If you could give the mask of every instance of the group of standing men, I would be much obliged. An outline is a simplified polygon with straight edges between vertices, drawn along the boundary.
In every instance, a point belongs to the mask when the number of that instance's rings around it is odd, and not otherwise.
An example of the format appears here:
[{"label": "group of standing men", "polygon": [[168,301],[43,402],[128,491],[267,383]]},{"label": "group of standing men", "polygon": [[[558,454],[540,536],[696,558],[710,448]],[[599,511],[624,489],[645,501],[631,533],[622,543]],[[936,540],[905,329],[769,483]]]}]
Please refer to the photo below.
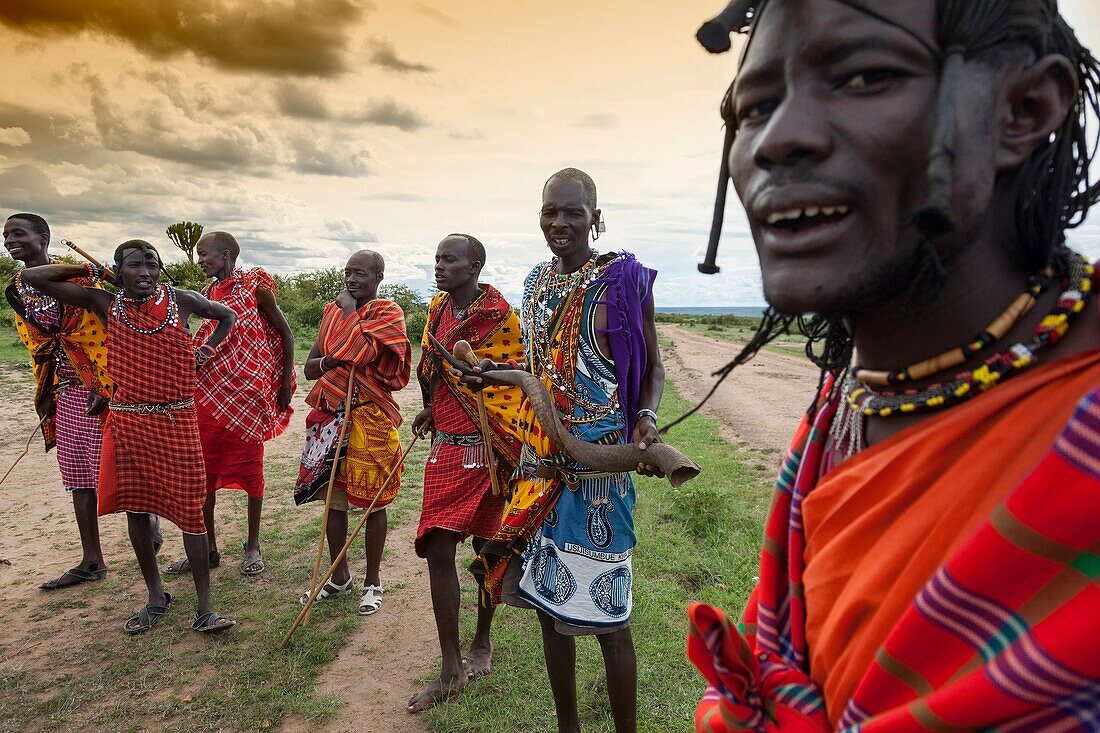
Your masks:
[{"label": "group of standing men", "polygon": [[[664,378],[654,327],[652,289],[655,273],[626,253],[598,253],[590,244],[605,230],[594,183],[586,173],[569,167],[553,175],[544,186],[540,224],[553,258],[537,266],[524,282],[523,323],[498,289],[477,280],[487,257],[482,243],[470,235],[450,234],[438,246],[435,261],[436,294],[429,307],[417,373],[425,406],[412,423],[415,435],[432,435],[415,551],[427,560],[442,660],[440,678],[409,700],[409,712],[425,710],[491,670],[491,617],[499,602],[537,610],[560,730],[578,729],[574,636],[596,634],[605,662],[612,711],[619,730],[633,730],[636,714],[636,664],[631,633],[634,484],[629,475],[581,465],[554,447],[519,389],[494,382],[495,369],[529,369],[550,391],[563,423],[578,439],[606,444],[657,442],[656,415]],[[212,522],[217,488],[230,487],[247,491],[249,531],[240,570],[248,576],[265,570],[258,534],[263,491],[263,444],[287,427],[294,388],[293,336],[275,301],[273,279],[263,271],[236,268],[239,245],[224,231],[205,235],[196,246],[199,265],[215,281],[200,294],[159,283],[163,265],[154,247],[139,239],[120,244],[111,269],[50,261],[47,251],[50,235],[46,222],[34,214],[14,214],[5,223],[5,246],[25,266],[6,290],[24,341],[34,357],[38,407],[50,448],[56,437],[64,486],[72,492],[85,553],[82,562],[43,589],[103,579],[107,572],[98,543],[97,515],[126,511],[130,537],[148,589],[148,603],[124,625],[129,634],[149,630],[173,604],[156,564],[151,516],[168,518],[183,530],[186,559],[167,566],[165,574],[192,573],[198,595],[195,631],[222,631],[235,623],[215,612],[209,598],[209,570],[221,564]],[[403,420],[394,395],[410,381],[412,354],[401,307],[377,294],[385,268],[381,255],[364,249],[347,260],[342,293],[325,307],[316,341],[303,367],[313,384],[295,501],[328,500],[327,537],[333,562],[348,538],[348,511],[364,508],[367,569],[357,605],[360,615],[372,615],[382,606],[381,560],[387,531],[386,507],[397,495],[403,466],[397,429]],[[480,594],[477,630],[465,661],[459,643],[456,546],[472,535]],[[451,350],[460,339],[471,344],[480,363],[465,373],[444,365],[429,337]],[[345,558],[316,596],[321,602],[350,591],[354,580]],[[192,336],[187,323],[192,313],[204,320]],[[114,281],[116,295],[101,286],[103,277]],[[640,463],[638,471],[653,475],[657,469]]]}]

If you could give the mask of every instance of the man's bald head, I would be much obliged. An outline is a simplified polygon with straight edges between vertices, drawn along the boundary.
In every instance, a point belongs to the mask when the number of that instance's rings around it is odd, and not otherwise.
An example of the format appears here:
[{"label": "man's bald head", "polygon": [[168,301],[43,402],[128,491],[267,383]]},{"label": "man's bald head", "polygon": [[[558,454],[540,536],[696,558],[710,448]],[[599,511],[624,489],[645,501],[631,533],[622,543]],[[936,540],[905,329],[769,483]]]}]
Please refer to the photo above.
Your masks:
[{"label": "man's bald head", "polygon": [[236,239],[230,233],[222,231],[212,231],[204,234],[198,241],[197,246],[205,244],[208,247],[218,252],[227,251],[232,259],[236,260],[240,253],[240,247]]},{"label": "man's bald head", "polygon": [[364,267],[376,270],[380,274],[384,274],[385,261],[382,255],[372,250],[364,249],[353,253],[347,262],[347,267],[352,267],[354,265],[358,267]]}]

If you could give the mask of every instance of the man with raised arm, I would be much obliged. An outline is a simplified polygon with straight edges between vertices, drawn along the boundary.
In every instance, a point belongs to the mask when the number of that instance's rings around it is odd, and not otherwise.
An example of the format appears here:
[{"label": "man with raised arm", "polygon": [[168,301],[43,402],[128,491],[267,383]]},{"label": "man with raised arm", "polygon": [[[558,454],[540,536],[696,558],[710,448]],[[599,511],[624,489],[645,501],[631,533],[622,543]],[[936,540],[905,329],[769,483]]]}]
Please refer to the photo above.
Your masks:
[{"label": "man with raised arm", "polygon": [[[330,555],[333,562],[347,540],[349,508],[372,509],[364,530],[367,567],[358,602],[359,615],[372,615],[381,608],[384,591],[379,575],[387,530],[387,507],[398,494],[401,470],[401,447],[397,429],[403,420],[393,394],[407,385],[411,375],[411,349],[403,313],[398,303],[378,296],[378,287],[384,277],[384,260],[379,253],[362,249],[351,256],[344,269],[345,289],[324,310],[318,336],[304,366],[305,377],[316,381],[306,400],[313,409],[306,419],[306,436],[295,494],[296,504],[325,499],[333,461],[339,460],[326,529]],[[346,556],[316,598],[320,601],[348,592],[353,582]],[[343,413],[353,369],[350,418]],[[343,447],[336,444],[343,421],[349,420]],[[308,591],[298,599],[303,605],[308,601]],[[387,477],[396,470],[397,474],[384,486]]]},{"label": "man with raised arm", "polygon": [[[490,284],[479,284],[479,276],[487,257],[483,243],[466,234],[450,234],[439,243],[435,258],[435,280],[439,291],[429,305],[417,372],[425,407],[414,420],[413,429],[417,434],[433,433],[432,451],[425,467],[423,504],[415,545],[417,555],[427,558],[434,614],[442,656],[441,677],[409,700],[409,712],[421,712],[466,686],[467,679],[490,673],[492,651],[490,628],[495,606],[479,602],[477,627],[464,665],[459,638],[460,587],[455,565],[456,546],[470,536],[476,553],[499,529],[506,498],[504,494],[511,472],[518,462],[519,442],[514,438],[522,395],[517,388],[490,388],[481,392],[490,431],[487,444],[479,418],[478,397],[443,367],[428,338],[429,334],[450,351],[459,339],[468,342],[479,356],[501,361],[524,359],[519,318],[500,292]],[[490,475],[491,467],[498,471],[495,482]]]},{"label": "man with raised arm", "polygon": [[[163,266],[155,247],[142,240],[128,240],[115,249],[114,270],[120,289],[116,295],[69,281],[82,275],[100,276],[95,266],[52,264],[29,269],[23,272],[23,280],[55,300],[93,312],[107,325],[108,370],[114,386],[104,433],[99,489],[99,516],[126,511],[130,538],[148,591],[148,603],[124,624],[125,633],[135,634],[150,630],[170,608],[174,597],[163,587],[157,567],[149,513],[174,521],[184,534],[184,545],[192,564],[198,604],[191,628],[199,632],[220,632],[236,624],[215,612],[209,596],[208,544],[202,509],[205,498],[205,475],[194,403],[195,373],[213,355],[237,319],[233,311],[194,292],[158,283]],[[219,322],[208,341],[195,349],[187,323],[192,314]]]},{"label": "man with raised arm", "polygon": [[773,497],[756,586],[739,625],[711,606],[694,604],[688,654],[710,684],[696,717],[697,731],[811,731],[1082,730],[1095,727],[1100,666],[1100,561],[1100,320],[1093,264],[1066,244],[1067,229],[1081,222],[1100,194],[1093,162],[1100,68],[1049,0],[775,0],[734,3],[722,17],[732,28],[752,28],[742,63],[722,106],[727,126],[728,173],[745,208],[758,252],[769,309],[759,331],[731,368],[790,327],[802,327],[822,373],[822,393],[796,433]]}]

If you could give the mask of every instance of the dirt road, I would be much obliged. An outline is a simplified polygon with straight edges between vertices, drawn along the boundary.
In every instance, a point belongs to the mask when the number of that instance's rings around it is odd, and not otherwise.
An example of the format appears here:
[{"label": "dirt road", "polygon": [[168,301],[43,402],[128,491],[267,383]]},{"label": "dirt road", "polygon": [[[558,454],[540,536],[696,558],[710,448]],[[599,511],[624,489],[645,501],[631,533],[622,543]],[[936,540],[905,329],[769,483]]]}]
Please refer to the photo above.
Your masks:
[{"label": "dirt road", "polygon": [[[782,459],[797,424],[809,404],[817,384],[819,370],[807,360],[762,350],[757,356],[731,373],[702,411],[722,424],[726,438],[775,456],[776,467]],[[663,355],[666,369],[684,398],[694,403],[702,399],[716,379],[710,374],[729,362],[738,352],[739,346],[727,341],[718,340],[688,329],[669,325],[661,325],[659,333],[673,342],[672,351]]]}]

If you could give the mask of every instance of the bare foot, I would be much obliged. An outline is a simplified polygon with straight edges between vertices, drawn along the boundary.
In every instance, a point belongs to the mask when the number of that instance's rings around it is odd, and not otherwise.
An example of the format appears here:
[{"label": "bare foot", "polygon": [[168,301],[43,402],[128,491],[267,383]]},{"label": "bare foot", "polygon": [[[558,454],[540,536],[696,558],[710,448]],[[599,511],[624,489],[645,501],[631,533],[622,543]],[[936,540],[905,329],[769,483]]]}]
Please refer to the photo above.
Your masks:
[{"label": "bare foot", "polygon": [[491,672],[492,646],[490,642],[487,646],[471,646],[467,656],[467,662],[466,667],[469,678],[473,678],[487,675]]},{"label": "bare foot", "polygon": [[408,703],[408,712],[415,714],[428,709],[445,700],[453,694],[462,690],[468,684],[468,678],[463,675],[445,682],[440,678],[411,698]]}]

